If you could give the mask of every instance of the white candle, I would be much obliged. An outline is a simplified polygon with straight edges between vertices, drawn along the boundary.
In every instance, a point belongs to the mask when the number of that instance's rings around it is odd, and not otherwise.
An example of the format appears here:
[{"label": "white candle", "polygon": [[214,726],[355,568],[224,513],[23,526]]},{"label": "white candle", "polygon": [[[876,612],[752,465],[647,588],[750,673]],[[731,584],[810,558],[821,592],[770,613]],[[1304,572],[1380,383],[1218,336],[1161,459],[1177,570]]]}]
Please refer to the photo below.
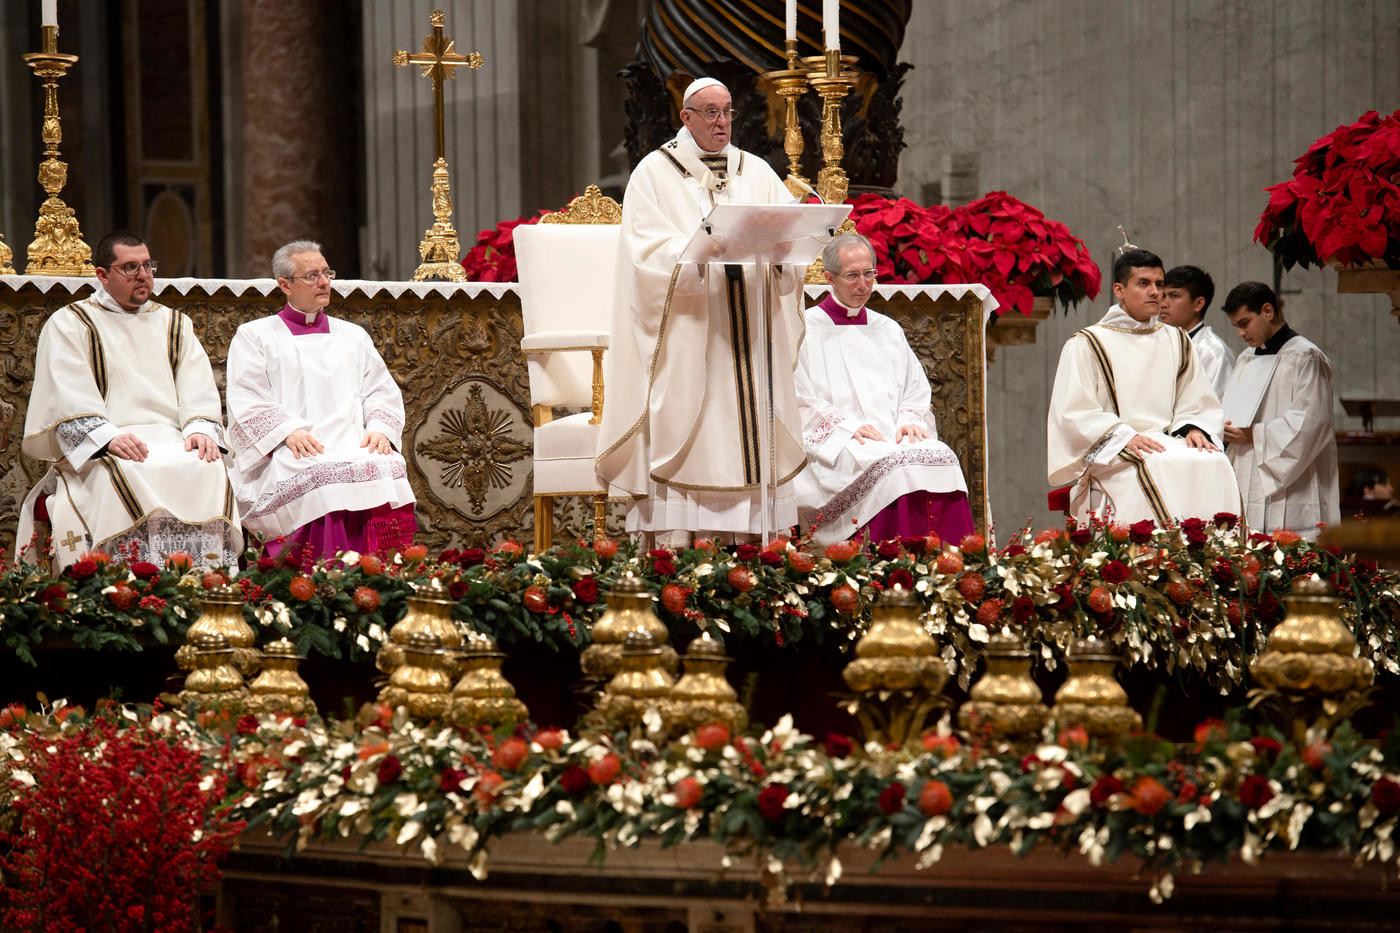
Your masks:
[{"label": "white candle", "polygon": [[825,37],[825,48],[829,50],[840,50],[839,25],[839,16],[840,0],[823,0],[823,25]]},{"label": "white candle", "polygon": [[57,16],[57,0],[42,0],[42,11],[41,24],[45,26],[52,26],[57,27],[58,23]]},{"label": "white candle", "polygon": [[785,27],[787,40],[795,40],[797,35],[796,27],[797,15],[797,0],[786,0],[786,8]]}]

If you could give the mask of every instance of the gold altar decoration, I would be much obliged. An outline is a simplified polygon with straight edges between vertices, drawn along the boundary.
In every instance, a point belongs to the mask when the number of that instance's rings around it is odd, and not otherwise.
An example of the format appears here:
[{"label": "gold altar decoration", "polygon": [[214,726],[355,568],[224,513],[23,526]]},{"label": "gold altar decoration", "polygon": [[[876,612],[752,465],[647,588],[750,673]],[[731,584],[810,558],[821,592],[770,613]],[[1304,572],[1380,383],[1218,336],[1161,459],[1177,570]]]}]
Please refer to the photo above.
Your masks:
[{"label": "gold altar decoration", "polygon": [[391,673],[388,685],[379,692],[378,701],[394,709],[406,708],[410,716],[419,719],[441,719],[451,705],[453,684],[450,671],[456,662],[456,650],[446,647],[435,633],[427,631],[413,631],[402,645],[403,661]]},{"label": "gold altar decoration", "polygon": [[413,281],[441,278],[451,281],[465,281],[465,273],[460,264],[460,243],[451,219],[452,211],[448,166],[445,153],[444,81],[455,77],[455,69],[463,65],[477,71],[484,63],[482,56],[474,51],[464,56],[455,51],[455,41],[444,35],[445,15],[442,10],[434,9],[429,17],[433,32],[424,38],[421,51],[411,54],[401,49],[393,54],[394,66],[420,65],[422,77],[431,78],[433,85],[435,126],[435,157],[431,189],[434,220],[419,246],[421,262],[412,276]]},{"label": "gold altar decoration", "polygon": [[601,224],[616,225],[622,222],[621,205],[614,199],[603,194],[597,185],[591,184],[586,187],[584,193],[571,199],[563,209],[546,213],[541,216],[538,222],[546,224]]},{"label": "gold altar decoration", "polygon": [[431,586],[422,586],[406,598],[407,610],[403,618],[390,629],[388,641],[379,650],[376,656],[376,665],[380,671],[391,674],[405,662],[405,649],[414,634],[428,634],[438,646],[453,652],[461,648],[464,637],[450,616],[456,601],[434,580]]},{"label": "gold altar decoration", "polygon": [[185,679],[184,689],[175,696],[175,705],[181,708],[192,706],[201,711],[246,700],[248,695],[244,680],[234,663],[234,652],[225,635],[206,631],[190,641],[194,651],[193,668]]},{"label": "gold altar decoration", "polygon": [[59,159],[62,132],[58,101],[58,82],[78,60],[78,56],[57,52],[57,26],[43,25],[42,30],[42,52],[25,54],[23,58],[44,85],[44,112],[41,133],[45,156],[38,169],[38,181],[49,195],[40,207],[33,240],[29,246],[26,274],[57,276],[71,275],[94,276],[95,272],[91,260],[91,248],[85,243],[74,211],[59,196],[67,181],[67,163]]},{"label": "gold altar decoration", "polygon": [[15,274],[15,270],[12,264],[13,251],[9,245],[5,242],[3,234],[0,234],[0,275],[11,275]]},{"label": "gold altar decoration", "polygon": [[714,722],[724,723],[735,736],[744,730],[748,721],[747,711],[738,701],[737,693],[726,677],[726,668],[732,659],[725,656],[723,646],[706,631],[689,643],[684,660],[685,672],[673,687],[666,717],[674,733],[686,732]]},{"label": "gold altar decoration", "polygon": [[592,643],[581,653],[580,662],[585,678],[606,683],[620,670],[625,640],[628,634],[639,629],[648,633],[660,647],[663,664],[668,671],[675,671],[678,660],[677,652],[669,644],[669,630],[654,612],[652,594],[641,579],[629,573],[621,578],[606,591],[606,609],[593,625],[591,631]]},{"label": "gold altar decoration", "polygon": [[899,586],[885,592],[872,610],[872,625],[855,647],[856,658],[843,669],[842,675],[847,685],[856,695],[849,700],[847,707],[859,720],[864,740],[886,746],[910,747],[917,742],[928,714],[947,701],[939,693],[948,677],[946,665],[939,656],[936,642],[924,629],[918,618],[917,601],[912,593]]},{"label": "gold altar decoration", "polygon": [[1109,745],[1119,744],[1128,733],[1142,729],[1142,717],[1128,705],[1127,693],[1115,678],[1115,670],[1121,659],[1103,643],[1092,637],[1076,641],[1068,652],[1069,676],[1057,692],[1052,713],[1057,731],[1081,725],[1091,737]]},{"label": "gold altar decoration", "polygon": [[1356,656],[1356,639],[1339,618],[1340,601],[1329,583],[1315,575],[1295,581],[1292,593],[1286,597],[1287,615],[1269,635],[1264,651],[1250,670],[1260,687],[1250,692],[1250,707],[1264,707],[1283,731],[1304,745],[1310,730],[1327,733],[1367,703],[1374,679],[1373,661]]},{"label": "gold altar decoration", "polygon": [[503,675],[502,666],[506,656],[491,637],[472,630],[466,637],[462,658],[463,673],[454,688],[447,720],[455,726],[469,728],[486,725],[508,727],[527,720],[529,715],[526,705],[517,697],[515,689]]},{"label": "gold altar decoration", "polygon": [[261,655],[255,646],[256,634],[243,617],[243,601],[240,591],[231,585],[223,585],[206,590],[200,601],[201,615],[187,630],[185,636],[186,644],[176,650],[176,663],[181,670],[194,670],[196,654],[195,641],[202,635],[210,634],[223,636],[232,652],[232,663],[245,678],[251,676],[259,670]]},{"label": "gold altar decoration", "polygon": [[962,728],[974,734],[989,734],[993,739],[1004,740],[1018,746],[1036,743],[1050,717],[1050,709],[1043,703],[1042,692],[1031,676],[1031,655],[1019,638],[1003,633],[991,637],[986,653],[986,672],[971,688],[969,701],[958,710],[958,721]]},{"label": "gold altar decoration", "polygon": [[786,44],[786,68],[764,73],[763,77],[767,79],[775,86],[776,92],[784,101],[784,148],[789,160],[789,171],[784,183],[792,195],[800,199],[807,195],[811,187],[801,171],[801,159],[804,149],[804,142],[798,115],[798,99],[807,92],[808,74],[799,59],[796,39],[787,39]]},{"label": "gold altar decoration", "polygon": [[675,682],[663,653],[663,646],[669,648],[651,627],[641,626],[625,634],[619,670],[599,695],[591,722],[599,722],[637,732],[645,731],[645,716],[654,710],[666,726],[665,716]]},{"label": "gold altar decoration", "polygon": [[299,662],[305,658],[296,652],[295,646],[290,640],[283,638],[269,643],[263,648],[261,668],[257,676],[248,686],[250,697],[247,705],[254,713],[286,713],[295,716],[311,716],[317,714],[317,709],[309,694],[309,687],[298,671]]}]

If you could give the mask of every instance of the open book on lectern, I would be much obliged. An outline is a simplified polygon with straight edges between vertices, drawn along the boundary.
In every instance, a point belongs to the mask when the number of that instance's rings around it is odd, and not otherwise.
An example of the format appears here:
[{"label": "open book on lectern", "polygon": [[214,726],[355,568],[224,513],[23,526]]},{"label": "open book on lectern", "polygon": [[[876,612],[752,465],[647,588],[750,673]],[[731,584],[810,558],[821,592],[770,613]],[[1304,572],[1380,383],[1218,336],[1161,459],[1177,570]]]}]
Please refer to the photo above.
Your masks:
[{"label": "open book on lectern", "polygon": [[751,265],[766,263],[775,264],[808,265],[815,259],[852,210],[850,205],[811,205],[721,204],[715,206],[701,223],[679,258],[681,262]]}]

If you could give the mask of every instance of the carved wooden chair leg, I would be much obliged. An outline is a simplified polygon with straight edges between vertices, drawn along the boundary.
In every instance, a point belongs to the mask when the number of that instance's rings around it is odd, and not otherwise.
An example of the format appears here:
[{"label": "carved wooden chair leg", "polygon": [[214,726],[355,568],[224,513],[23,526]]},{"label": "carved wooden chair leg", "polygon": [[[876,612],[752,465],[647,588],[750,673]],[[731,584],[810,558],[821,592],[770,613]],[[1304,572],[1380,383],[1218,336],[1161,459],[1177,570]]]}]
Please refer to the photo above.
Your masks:
[{"label": "carved wooden chair leg", "polygon": [[539,553],[549,548],[553,542],[553,497],[536,495],[534,499],[534,551]]},{"label": "carved wooden chair leg", "polygon": [[593,496],[595,516],[594,540],[601,540],[607,536],[606,528],[607,494],[599,492]]}]

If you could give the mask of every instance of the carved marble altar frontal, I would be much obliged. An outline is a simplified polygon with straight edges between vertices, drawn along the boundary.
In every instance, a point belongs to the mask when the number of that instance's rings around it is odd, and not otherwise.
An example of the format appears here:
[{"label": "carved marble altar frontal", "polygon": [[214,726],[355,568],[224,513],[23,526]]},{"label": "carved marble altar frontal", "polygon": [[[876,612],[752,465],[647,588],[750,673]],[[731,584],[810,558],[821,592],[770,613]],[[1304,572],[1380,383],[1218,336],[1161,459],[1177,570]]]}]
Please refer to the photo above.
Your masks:
[{"label": "carved marble altar frontal", "polygon": [[[525,366],[518,350],[521,333],[520,302],[513,283],[418,283],[336,280],[332,314],[365,326],[403,391],[407,418],[403,450],[418,503],[419,539],[431,547],[482,545],[507,536],[527,541],[533,533],[530,400]],[[981,335],[992,301],[981,286],[880,287],[870,306],[899,320],[929,374],[940,435],[958,455],[966,471],[975,521],[984,528],[987,517],[986,485],[985,370]],[[0,276],[0,395],[19,409],[0,457],[0,541],[11,547],[21,501],[44,467],[19,453],[39,331],[50,312],[91,292],[94,279]],[[283,302],[274,280],[159,279],[156,300],[188,312],[211,360],[222,392],[227,346],[239,324],[277,311]],[[556,534],[560,539],[584,534],[592,504],[566,498],[556,503]],[[620,505],[615,505],[609,527],[620,530]],[[824,290],[808,289],[813,301]]]}]

